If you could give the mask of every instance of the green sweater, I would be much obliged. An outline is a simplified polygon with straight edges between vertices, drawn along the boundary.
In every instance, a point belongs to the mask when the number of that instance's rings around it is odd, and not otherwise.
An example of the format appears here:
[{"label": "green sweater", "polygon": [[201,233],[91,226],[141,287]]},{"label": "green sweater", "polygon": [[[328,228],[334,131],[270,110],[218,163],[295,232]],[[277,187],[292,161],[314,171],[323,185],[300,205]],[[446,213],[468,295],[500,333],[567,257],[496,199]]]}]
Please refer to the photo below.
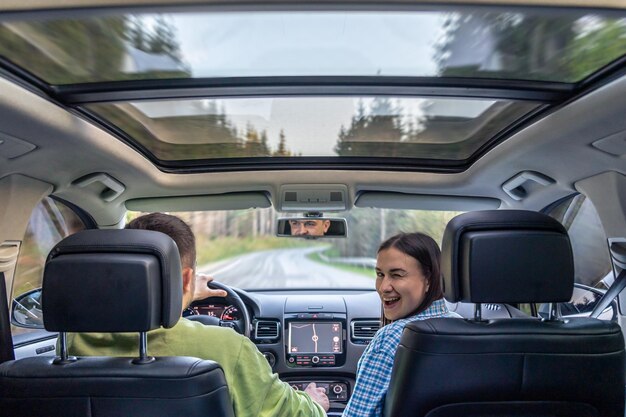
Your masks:
[{"label": "green sweater", "polygon": [[[293,390],[288,384],[281,381],[277,374],[272,374],[272,370],[264,357],[250,340],[231,329],[205,325],[182,318],[172,329],[158,329],[148,332],[148,354],[154,356],[187,356],[213,360],[221,365],[227,381],[236,417],[309,417],[326,416],[324,409],[304,393]],[[138,333],[82,333],[68,335],[69,354],[80,356],[138,356]]]}]

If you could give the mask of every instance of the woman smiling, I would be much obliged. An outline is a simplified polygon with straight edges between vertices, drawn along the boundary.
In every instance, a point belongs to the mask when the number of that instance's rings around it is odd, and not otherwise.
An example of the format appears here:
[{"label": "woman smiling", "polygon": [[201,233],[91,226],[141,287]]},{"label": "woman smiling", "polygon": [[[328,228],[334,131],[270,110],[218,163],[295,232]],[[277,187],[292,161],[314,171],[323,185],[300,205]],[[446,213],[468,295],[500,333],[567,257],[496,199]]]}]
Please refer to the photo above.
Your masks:
[{"label": "woman smiling", "polygon": [[356,384],[353,394],[344,412],[342,417],[375,417],[382,416],[384,398],[389,386],[395,353],[405,325],[412,321],[438,317],[459,317],[454,313],[449,312],[443,299],[440,270],[440,249],[432,238],[422,233],[397,234],[381,244],[378,250],[376,269],[376,289],[381,299],[383,312],[383,326],[377,333],[361,357],[358,364]]}]

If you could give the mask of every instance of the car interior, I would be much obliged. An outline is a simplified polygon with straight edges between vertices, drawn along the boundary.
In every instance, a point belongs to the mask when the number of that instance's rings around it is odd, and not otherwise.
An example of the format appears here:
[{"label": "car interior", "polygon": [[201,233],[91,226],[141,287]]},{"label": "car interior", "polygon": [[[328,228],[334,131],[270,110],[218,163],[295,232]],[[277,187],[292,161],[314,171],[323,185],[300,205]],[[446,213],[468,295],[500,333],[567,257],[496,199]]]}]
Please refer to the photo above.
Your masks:
[{"label": "car interior", "polygon": [[[624,416],[626,377],[623,328],[626,321],[626,185],[626,4],[621,0],[348,1],[336,1],[78,0],[4,1],[0,3],[0,279],[0,409],[12,416],[235,415],[219,365],[205,358],[150,358],[145,332],[173,325],[182,317],[211,326],[228,327],[252,340],[279,378],[300,391],[313,381],[330,397],[329,416],[340,416],[354,391],[359,359],[383,323],[381,300],[375,288],[377,247],[396,233],[426,232],[440,245],[445,304],[460,318],[432,319],[407,325],[399,345],[383,414],[388,417],[473,415]],[[180,306],[180,260],[171,240],[123,229],[130,220],[149,212],[171,213],[186,221],[197,236],[197,272],[215,278],[208,286],[228,293]],[[142,345],[134,358],[72,358],[65,349],[65,332],[137,332]]]}]

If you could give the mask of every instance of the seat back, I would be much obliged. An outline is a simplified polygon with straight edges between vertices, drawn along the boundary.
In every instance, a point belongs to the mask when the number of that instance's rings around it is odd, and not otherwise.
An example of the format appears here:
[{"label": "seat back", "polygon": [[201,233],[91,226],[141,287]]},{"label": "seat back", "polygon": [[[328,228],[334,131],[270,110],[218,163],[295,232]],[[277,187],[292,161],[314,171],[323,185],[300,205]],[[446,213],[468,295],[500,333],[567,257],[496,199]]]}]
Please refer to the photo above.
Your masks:
[{"label": "seat back", "polygon": [[[439,318],[413,322],[406,326],[396,354],[390,386],[386,397],[384,414],[389,417],[430,416],[593,416],[622,417],[624,413],[624,341],[620,327],[616,323],[587,318],[542,320],[531,318],[500,319],[488,320]],[[552,218],[538,213],[511,210],[467,213],[453,219],[446,228],[442,249],[442,270],[446,300],[453,302],[494,303],[568,302],[573,291],[574,271],[572,253],[566,230]]]},{"label": "seat back", "polygon": [[[146,357],[141,358],[105,357],[54,358],[40,357],[6,362],[0,365],[0,414],[10,416],[54,417],[81,416],[89,417],[128,416],[235,416],[222,368],[216,362],[188,357]],[[50,331],[60,331],[62,341],[65,332],[140,332],[137,336],[158,327],[172,328],[180,318],[182,298],[181,266],[177,246],[167,235],[158,232],[139,230],[97,230],[81,232],[64,239],[51,252],[45,265],[42,299],[45,328]]]}]

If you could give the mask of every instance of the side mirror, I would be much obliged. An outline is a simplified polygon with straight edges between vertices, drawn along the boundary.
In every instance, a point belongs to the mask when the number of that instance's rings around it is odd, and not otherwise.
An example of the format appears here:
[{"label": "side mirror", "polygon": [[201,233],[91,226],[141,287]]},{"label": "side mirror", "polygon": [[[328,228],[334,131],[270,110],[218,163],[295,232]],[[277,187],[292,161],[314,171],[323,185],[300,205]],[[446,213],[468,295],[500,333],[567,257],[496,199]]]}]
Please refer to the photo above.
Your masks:
[{"label": "side mirror", "polygon": [[11,315],[11,323],[17,326],[29,328],[40,329],[44,329],[43,318],[43,314],[41,306],[41,297],[42,293],[41,289],[36,289],[23,294],[22,294],[13,300]]},{"label": "side mirror", "polygon": [[277,236],[282,237],[316,238],[320,237],[327,238],[343,238],[347,237],[347,223],[345,219],[341,218],[302,217],[279,218],[277,222]]},{"label": "side mirror", "polygon": [[[589,317],[596,305],[603,296],[605,291],[601,290],[581,284],[575,282],[572,298],[569,302],[557,304],[560,311],[560,316],[564,318],[583,317]],[[615,320],[617,316],[617,305],[614,299],[609,306],[599,315],[598,319],[610,321]],[[540,305],[538,313],[540,317],[548,318],[549,304]]]}]

